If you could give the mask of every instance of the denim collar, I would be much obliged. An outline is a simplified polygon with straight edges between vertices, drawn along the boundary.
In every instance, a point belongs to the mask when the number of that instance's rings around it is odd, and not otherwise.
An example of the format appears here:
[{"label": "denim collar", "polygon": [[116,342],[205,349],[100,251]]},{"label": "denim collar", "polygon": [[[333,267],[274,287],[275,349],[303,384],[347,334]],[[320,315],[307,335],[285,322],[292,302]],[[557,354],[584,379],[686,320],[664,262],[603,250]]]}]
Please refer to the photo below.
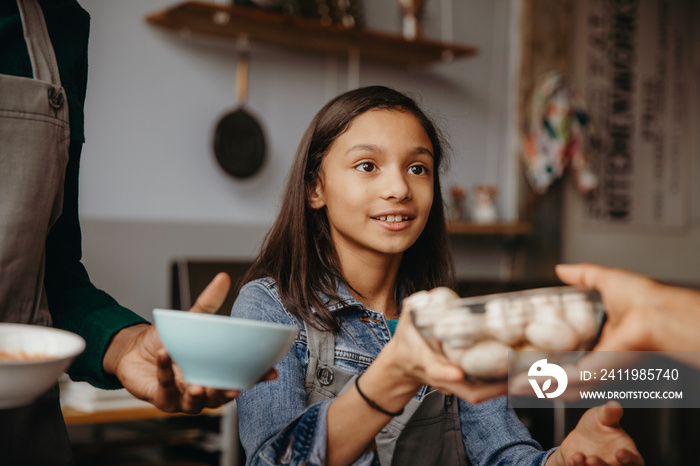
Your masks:
[{"label": "denim collar", "polygon": [[[318,292],[318,296],[323,300],[330,312],[336,312],[349,307],[356,307],[370,311],[375,313],[382,314],[381,312],[365,306],[351,295],[345,283],[337,279],[336,283],[336,287],[340,301],[333,301],[326,295],[324,293]],[[312,308],[312,312],[316,313],[316,310]],[[402,296],[401,291],[397,295]]]},{"label": "denim collar", "polygon": [[[332,301],[330,297],[320,292],[318,294],[321,299],[326,303],[328,310],[332,312],[338,311],[348,307],[358,307],[364,309],[366,309],[364,305],[352,296],[344,282],[337,280],[336,283],[336,287],[340,301]],[[313,313],[317,311],[312,308]]]}]

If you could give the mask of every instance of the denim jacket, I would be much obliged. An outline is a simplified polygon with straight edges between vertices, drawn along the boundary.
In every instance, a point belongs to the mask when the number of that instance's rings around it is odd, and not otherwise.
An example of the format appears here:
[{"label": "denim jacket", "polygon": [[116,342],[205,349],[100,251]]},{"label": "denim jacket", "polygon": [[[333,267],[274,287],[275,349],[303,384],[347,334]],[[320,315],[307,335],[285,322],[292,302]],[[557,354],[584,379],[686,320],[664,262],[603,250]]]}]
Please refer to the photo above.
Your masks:
[{"label": "denim jacket", "polygon": [[[306,406],[305,373],[308,362],[307,339],[304,325],[282,305],[273,279],[261,279],[246,284],[241,290],[232,310],[232,316],[280,323],[299,327],[300,331],[292,348],[276,366],[279,376],[276,380],[259,384],[241,394],[237,401],[238,405],[240,437],[246,453],[247,465],[273,465],[282,464],[320,466],[326,464],[327,412],[332,399]],[[472,465],[543,465],[553,450],[543,451],[507,404],[505,396],[475,405],[459,399],[459,409],[464,446]],[[331,304],[328,308],[340,318],[341,332],[335,338],[335,366],[359,374],[365,371],[378,355],[391,336],[383,314],[365,307],[351,296],[342,285],[338,292],[345,304]],[[354,465],[380,465],[375,452],[366,452],[355,461]],[[415,397],[420,398],[426,394],[426,386]]]}]

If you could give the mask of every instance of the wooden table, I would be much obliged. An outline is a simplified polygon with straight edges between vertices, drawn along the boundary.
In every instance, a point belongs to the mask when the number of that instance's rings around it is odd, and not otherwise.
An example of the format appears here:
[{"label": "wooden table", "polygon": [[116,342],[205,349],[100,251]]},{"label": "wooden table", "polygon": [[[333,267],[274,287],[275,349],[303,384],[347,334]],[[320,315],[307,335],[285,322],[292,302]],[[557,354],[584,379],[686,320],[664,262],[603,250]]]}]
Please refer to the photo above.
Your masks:
[{"label": "wooden table", "polygon": [[[90,412],[81,411],[70,407],[62,407],[63,415],[66,425],[94,424],[146,420],[189,415],[181,413],[166,413],[154,407],[147,407],[142,407],[107,410],[101,410]],[[204,409],[200,415],[219,416],[223,413],[223,408],[218,408],[214,409]]]},{"label": "wooden table", "polygon": [[[67,426],[92,426],[94,436],[91,440],[95,445],[82,444],[82,447],[97,448],[115,447],[119,449],[131,446],[139,446],[157,441],[168,443],[186,443],[194,441],[197,436],[190,431],[168,435],[157,435],[152,439],[125,440],[110,442],[103,438],[105,429],[111,428],[109,424],[180,417],[194,416],[182,413],[167,413],[151,406],[99,410],[88,412],[65,406],[62,409],[64,419]],[[241,452],[238,442],[237,417],[234,402],[228,405],[213,409],[204,409],[198,416],[220,416],[221,448],[220,466],[238,466]]]}]

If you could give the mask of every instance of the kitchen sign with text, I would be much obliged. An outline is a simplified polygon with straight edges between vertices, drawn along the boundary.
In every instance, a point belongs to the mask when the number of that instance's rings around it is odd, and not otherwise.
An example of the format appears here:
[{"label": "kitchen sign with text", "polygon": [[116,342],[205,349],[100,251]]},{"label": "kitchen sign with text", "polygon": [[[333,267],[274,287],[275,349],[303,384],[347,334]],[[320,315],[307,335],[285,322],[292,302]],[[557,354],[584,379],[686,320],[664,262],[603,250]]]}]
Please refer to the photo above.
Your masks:
[{"label": "kitchen sign with text", "polygon": [[690,217],[690,181],[691,147],[690,106],[692,98],[691,66],[692,24],[688,13],[692,0],[592,0],[576,3],[578,23],[575,56],[576,81],[584,95],[592,124],[587,149],[600,185],[588,200],[586,217],[589,223],[677,227],[687,225]]}]

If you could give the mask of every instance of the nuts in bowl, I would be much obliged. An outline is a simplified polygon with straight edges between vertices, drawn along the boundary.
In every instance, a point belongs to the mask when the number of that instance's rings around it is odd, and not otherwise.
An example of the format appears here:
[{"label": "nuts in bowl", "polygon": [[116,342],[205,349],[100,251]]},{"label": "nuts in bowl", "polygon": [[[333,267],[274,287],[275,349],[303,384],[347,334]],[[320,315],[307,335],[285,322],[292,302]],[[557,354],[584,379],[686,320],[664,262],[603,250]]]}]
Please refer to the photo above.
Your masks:
[{"label": "nuts in bowl", "polygon": [[579,351],[591,349],[601,328],[604,314],[599,294],[595,291],[583,290],[573,287],[561,286],[465,298],[461,298],[449,288],[441,287],[428,291],[420,291],[406,298],[403,303],[403,309],[410,312],[414,325],[432,348],[443,353],[449,360],[462,368],[470,381],[504,381],[508,374],[508,351]]}]

